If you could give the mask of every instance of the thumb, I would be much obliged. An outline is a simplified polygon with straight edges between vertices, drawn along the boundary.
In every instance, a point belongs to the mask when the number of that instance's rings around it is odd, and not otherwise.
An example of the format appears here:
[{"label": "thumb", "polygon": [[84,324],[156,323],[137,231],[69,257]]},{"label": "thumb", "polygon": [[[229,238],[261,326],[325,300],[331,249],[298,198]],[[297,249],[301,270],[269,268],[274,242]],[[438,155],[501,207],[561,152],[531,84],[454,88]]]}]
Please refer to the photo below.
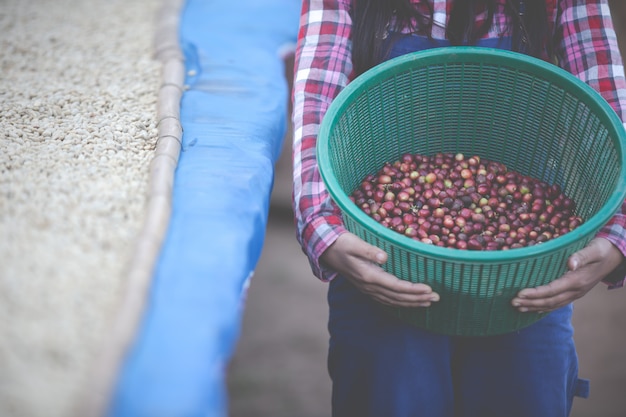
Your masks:
[{"label": "thumb", "polygon": [[351,247],[353,253],[366,259],[372,262],[379,264],[383,264],[387,262],[388,256],[386,252],[375,246],[363,240],[355,235],[352,235],[352,239],[350,243]]},{"label": "thumb", "polygon": [[368,243],[363,241],[367,255],[367,259],[378,264],[382,264],[386,263],[388,258],[388,254],[384,251],[379,248]]},{"label": "thumb", "polygon": [[571,271],[575,271],[580,268],[597,260],[596,240],[592,240],[589,245],[582,249],[572,254],[568,260],[567,266]]}]

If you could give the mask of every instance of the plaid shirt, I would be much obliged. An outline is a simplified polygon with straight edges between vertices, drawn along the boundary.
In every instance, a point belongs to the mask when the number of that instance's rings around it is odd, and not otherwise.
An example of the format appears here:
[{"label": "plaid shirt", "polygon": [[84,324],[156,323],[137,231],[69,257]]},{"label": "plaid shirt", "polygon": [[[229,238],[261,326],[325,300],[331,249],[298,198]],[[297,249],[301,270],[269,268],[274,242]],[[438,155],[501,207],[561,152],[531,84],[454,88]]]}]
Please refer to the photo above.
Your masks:
[{"label": "plaid shirt", "polygon": [[[340,212],[331,200],[319,174],[315,150],[318,131],[321,121],[331,102],[353,77],[351,58],[351,0],[304,0],[302,9],[296,54],[293,96],[293,127],[294,209],[296,220],[297,238],[309,260],[314,274],[323,281],[330,281],[336,274],[319,263],[319,256],[345,231]],[[622,62],[607,0],[546,0],[551,33],[554,34],[559,65],[600,92],[621,118],[626,122],[626,84]],[[610,240],[626,256],[626,204],[597,235]],[[434,13],[433,38],[443,38],[452,2],[447,0],[432,0]],[[506,16],[501,12],[494,15],[494,24],[485,38],[498,37],[506,24]],[[622,286],[624,277],[623,273],[618,279],[619,283],[612,286]]]}]

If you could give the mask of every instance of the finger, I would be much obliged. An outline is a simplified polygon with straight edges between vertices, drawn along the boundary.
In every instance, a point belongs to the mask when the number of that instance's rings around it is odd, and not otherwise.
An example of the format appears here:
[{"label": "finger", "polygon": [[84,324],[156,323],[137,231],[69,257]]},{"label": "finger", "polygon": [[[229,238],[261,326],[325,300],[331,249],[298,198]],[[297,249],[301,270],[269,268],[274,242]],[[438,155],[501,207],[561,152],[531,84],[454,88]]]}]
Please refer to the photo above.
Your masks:
[{"label": "finger", "polygon": [[439,295],[433,292],[431,287],[422,283],[415,283],[400,279],[393,275],[386,272],[379,267],[375,267],[378,269],[368,271],[369,275],[365,280],[366,284],[364,285],[369,291],[376,292],[383,292],[392,298],[396,297],[399,300],[422,300],[439,301]]},{"label": "finger", "polygon": [[579,272],[569,272],[560,278],[540,287],[525,289],[519,292],[517,296],[512,301],[512,305],[522,312],[529,311],[550,311],[563,306],[583,296],[592,286],[585,284],[584,275],[582,270]]},{"label": "finger", "polygon": [[380,265],[387,261],[387,254],[376,246],[371,245],[352,234],[346,233],[337,240],[335,244],[340,244],[348,256],[342,260],[337,258],[341,266],[337,268],[345,271],[344,275],[359,289],[376,300],[385,304],[410,307],[419,306],[427,306],[439,300],[438,294],[434,294],[430,286],[419,283],[414,283],[400,279],[384,270]]},{"label": "finger", "polygon": [[398,303],[425,303],[438,302],[440,298],[438,294],[431,291],[425,292],[398,292],[388,288],[378,288],[375,292],[388,299]]},{"label": "finger", "polygon": [[431,288],[427,285],[418,283],[414,283],[402,280],[386,272],[377,266],[370,265],[366,273],[359,278],[355,277],[347,277],[353,282],[356,287],[376,300],[385,304],[392,305],[410,307],[421,307],[430,305],[430,303],[439,301],[439,295],[433,292]]},{"label": "finger", "polygon": [[571,284],[567,279],[559,278],[545,285],[533,288],[527,288],[520,291],[514,301],[516,301],[549,298],[553,297],[561,293],[566,292],[571,288]]},{"label": "finger", "polygon": [[[361,276],[364,282],[373,287],[395,293],[416,296],[433,293],[431,287],[422,283],[416,283],[401,279],[386,271],[379,265],[374,265],[367,260],[374,258],[381,253],[386,254],[376,247],[366,243],[356,244],[353,250],[356,252],[353,256],[353,269],[357,269],[357,275]],[[363,253],[369,251],[367,256]]]},{"label": "finger", "polygon": [[399,301],[391,299],[380,297],[373,297],[375,301],[380,303],[391,307],[410,308],[424,308],[429,307],[433,304],[429,301],[420,302],[414,301]]},{"label": "finger", "polygon": [[583,267],[603,260],[603,253],[602,246],[604,242],[598,239],[593,239],[587,246],[571,255],[568,260],[567,265],[571,271],[575,271]]},{"label": "finger", "polygon": [[416,283],[404,280],[398,278],[390,274],[386,277],[385,282],[387,288],[394,292],[401,294],[433,295],[432,288],[426,284],[420,283]]},{"label": "finger", "polygon": [[369,261],[378,264],[383,264],[387,261],[388,257],[387,253],[379,248],[359,238],[355,235],[350,234],[348,238],[349,238],[349,245],[350,249],[349,252],[354,256],[363,257]]},{"label": "finger", "polygon": [[547,312],[555,310],[568,304],[574,299],[579,298],[578,292],[568,292],[564,293],[561,293],[552,297],[539,299],[513,299],[512,304],[519,312]]},{"label": "finger", "polygon": [[[380,290],[374,291],[370,294],[372,298],[384,304],[399,307],[426,307],[431,305],[434,301],[430,300],[433,296],[429,294],[416,295],[400,294],[385,290]],[[368,294],[369,293],[366,289],[364,293]]]},{"label": "finger", "polygon": [[533,288],[527,288],[522,290],[517,294],[517,298],[522,299],[537,299],[554,297],[557,294],[570,292],[577,293],[589,286],[591,282],[588,277],[594,277],[598,274],[590,274],[588,271],[602,259],[598,254],[599,250],[596,244],[593,244],[572,255],[568,261],[568,267],[571,269],[565,275],[547,284]]},{"label": "finger", "polygon": [[554,310],[567,304],[574,299],[579,297],[579,292],[577,287],[572,288],[571,282],[571,278],[566,275],[545,285],[534,288],[530,288],[522,290],[518,294],[511,302],[513,306],[517,308],[519,312],[545,312]]},{"label": "finger", "polygon": [[600,279],[613,270],[624,261],[624,256],[620,250],[611,242],[607,239],[603,238],[595,238],[590,242],[588,246],[572,255],[568,261],[568,267],[573,271],[578,271],[585,267],[600,267],[597,272]]},{"label": "finger", "polygon": [[400,294],[383,290],[372,293],[371,297],[384,304],[400,307],[427,307],[438,300],[439,296],[435,293],[429,294],[414,295],[406,294]]}]

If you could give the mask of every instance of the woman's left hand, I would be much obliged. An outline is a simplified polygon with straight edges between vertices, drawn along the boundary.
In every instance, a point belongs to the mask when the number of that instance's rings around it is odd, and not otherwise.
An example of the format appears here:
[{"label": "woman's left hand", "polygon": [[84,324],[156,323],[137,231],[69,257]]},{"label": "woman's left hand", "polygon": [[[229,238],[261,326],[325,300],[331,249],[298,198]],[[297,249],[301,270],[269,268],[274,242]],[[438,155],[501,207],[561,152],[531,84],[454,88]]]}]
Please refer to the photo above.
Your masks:
[{"label": "woman's left hand", "polygon": [[620,265],[624,258],[621,252],[609,241],[603,238],[595,238],[583,249],[571,255],[567,264],[569,270],[561,277],[546,285],[521,290],[512,301],[512,305],[521,312],[547,312],[558,309],[583,296],[611,272]]}]

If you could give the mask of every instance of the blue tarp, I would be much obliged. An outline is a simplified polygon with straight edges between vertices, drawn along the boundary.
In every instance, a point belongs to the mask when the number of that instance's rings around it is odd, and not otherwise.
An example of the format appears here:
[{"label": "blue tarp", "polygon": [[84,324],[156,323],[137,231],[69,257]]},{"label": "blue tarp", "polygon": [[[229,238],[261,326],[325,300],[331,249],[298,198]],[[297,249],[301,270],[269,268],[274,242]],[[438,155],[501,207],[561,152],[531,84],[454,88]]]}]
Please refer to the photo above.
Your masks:
[{"label": "blue tarp", "polygon": [[246,0],[236,1],[214,0],[188,0],[183,10],[180,25],[181,46],[185,53],[189,88],[182,97],[181,120],[183,128],[183,147],[175,176],[172,218],[153,281],[148,305],[138,334],[121,371],[109,409],[109,416],[223,417],[227,415],[226,369],[239,335],[246,285],[256,266],[264,241],[275,163],[280,153],[286,129],[288,92],[280,49],[296,40],[301,2],[297,0]]}]

